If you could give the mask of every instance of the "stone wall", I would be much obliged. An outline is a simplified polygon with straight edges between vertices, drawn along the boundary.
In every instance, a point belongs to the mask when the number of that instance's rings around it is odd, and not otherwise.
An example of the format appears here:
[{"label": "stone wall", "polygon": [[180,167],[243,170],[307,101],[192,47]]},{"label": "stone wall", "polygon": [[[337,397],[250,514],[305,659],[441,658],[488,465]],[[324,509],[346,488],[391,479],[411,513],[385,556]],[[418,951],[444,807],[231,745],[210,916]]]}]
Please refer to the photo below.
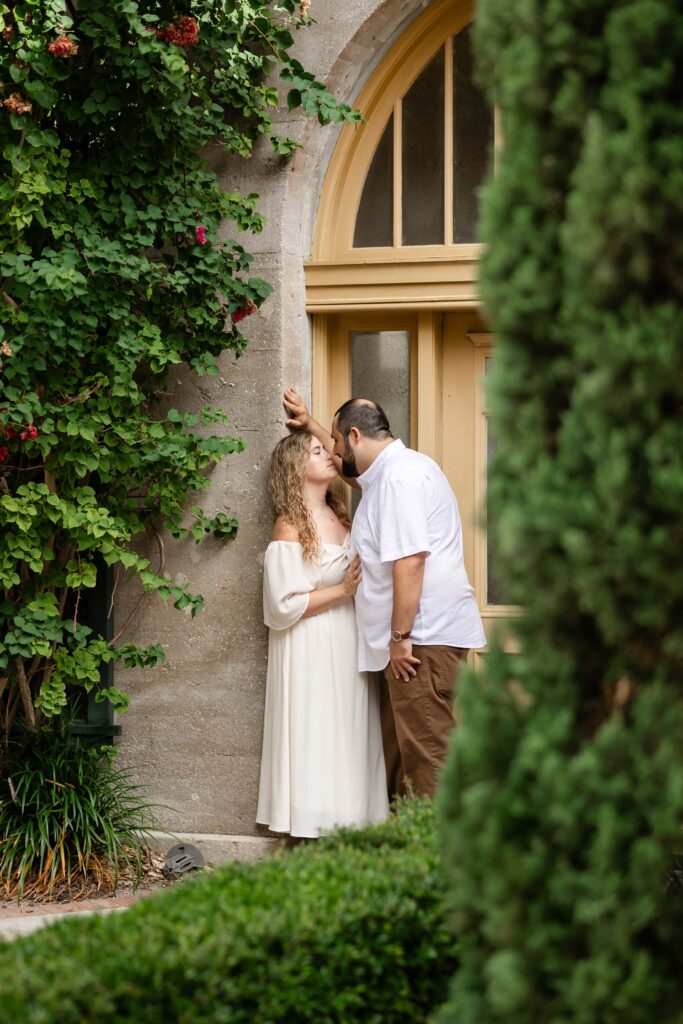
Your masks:
[{"label": "stone wall", "polygon": [[[255,822],[268,639],[261,612],[262,563],[272,524],[264,484],[269,453],[284,431],[280,399],[284,384],[293,383],[310,396],[310,334],[305,312],[303,262],[309,253],[320,186],[334,146],[336,131],[281,110],[281,130],[301,141],[303,147],[288,164],[262,147],[250,161],[237,161],[215,150],[208,155],[224,189],[259,193],[267,223],[263,234],[242,240],[255,257],[253,272],[273,283],[275,291],[258,314],[242,324],[250,345],[241,360],[227,353],[221,361],[221,376],[201,379],[199,385],[181,373],[170,379],[169,403],[188,410],[208,403],[225,409],[231,420],[231,430],[246,442],[246,452],[227,458],[215,471],[201,504],[212,514],[220,510],[237,515],[240,524],[237,539],[227,543],[166,540],[166,572],[205,596],[205,611],[194,620],[149,597],[136,612],[126,638],[140,643],[163,642],[168,659],[155,670],[122,672],[119,678],[132,697],[130,710],[122,717],[122,758],[147,786],[150,799],[163,805],[158,817],[166,827],[185,832],[258,834]],[[352,103],[371,71],[405,26],[428,5],[418,0],[312,0],[311,13],[318,23],[300,33],[297,57],[327,83],[339,98]],[[116,602],[117,623],[124,622],[138,596],[128,590]],[[231,224],[225,227],[228,237],[237,237]]]}]

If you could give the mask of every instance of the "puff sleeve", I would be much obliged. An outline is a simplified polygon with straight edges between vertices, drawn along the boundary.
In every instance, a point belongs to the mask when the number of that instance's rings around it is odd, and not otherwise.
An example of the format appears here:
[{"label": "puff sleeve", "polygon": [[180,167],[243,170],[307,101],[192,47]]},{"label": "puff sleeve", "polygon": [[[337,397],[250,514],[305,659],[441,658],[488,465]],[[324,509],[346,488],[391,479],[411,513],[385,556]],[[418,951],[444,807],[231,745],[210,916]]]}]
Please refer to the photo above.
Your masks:
[{"label": "puff sleeve", "polygon": [[264,563],[263,598],[264,620],[268,627],[275,630],[281,630],[292,626],[300,619],[308,607],[309,593],[314,590],[318,581],[316,567],[311,563],[304,561],[300,545],[295,543],[275,541],[270,543],[266,551]]}]

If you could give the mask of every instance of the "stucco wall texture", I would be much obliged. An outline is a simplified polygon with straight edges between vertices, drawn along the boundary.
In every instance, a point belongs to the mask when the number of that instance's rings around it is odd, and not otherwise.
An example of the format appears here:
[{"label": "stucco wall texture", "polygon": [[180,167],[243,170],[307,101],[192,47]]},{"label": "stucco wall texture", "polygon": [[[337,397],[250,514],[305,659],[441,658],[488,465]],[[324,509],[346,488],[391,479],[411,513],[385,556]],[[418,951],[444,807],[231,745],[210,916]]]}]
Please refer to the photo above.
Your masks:
[{"label": "stucco wall texture", "polygon": [[[121,671],[117,680],[131,695],[131,708],[118,719],[123,728],[120,746],[122,759],[142,782],[163,826],[175,831],[246,835],[267,834],[255,824],[267,658],[267,633],[261,611],[262,563],[272,524],[266,493],[266,471],[269,454],[284,431],[280,401],[284,385],[294,383],[310,397],[310,333],[305,308],[303,261],[309,256],[318,198],[337,132],[284,110],[279,115],[282,131],[298,139],[303,147],[289,164],[261,147],[249,162],[226,157],[218,148],[207,154],[223,189],[259,193],[266,224],[263,234],[240,239],[255,256],[253,272],[274,284],[274,293],[256,315],[242,324],[250,346],[239,360],[227,352],[220,361],[221,376],[194,380],[181,372],[170,380],[168,403],[188,411],[209,404],[224,409],[230,418],[230,432],[246,441],[246,452],[226,458],[212,475],[210,489],[201,496],[202,506],[213,515],[220,510],[239,517],[238,538],[229,542],[165,539],[166,573],[204,595],[205,611],[194,619],[148,596],[134,615],[125,638],[143,644],[160,641],[166,649],[166,663],[152,670]],[[369,75],[394,40],[428,4],[416,0],[313,0],[310,13],[318,23],[298,34],[297,57],[328,84],[339,98],[352,103]],[[139,596],[130,589],[120,595],[115,609],[117,628],[134,608]],[[232,224],[225,224],[225,237],[238,237]],[[159,558],[155,545],[148,551],[154,565]]]}]

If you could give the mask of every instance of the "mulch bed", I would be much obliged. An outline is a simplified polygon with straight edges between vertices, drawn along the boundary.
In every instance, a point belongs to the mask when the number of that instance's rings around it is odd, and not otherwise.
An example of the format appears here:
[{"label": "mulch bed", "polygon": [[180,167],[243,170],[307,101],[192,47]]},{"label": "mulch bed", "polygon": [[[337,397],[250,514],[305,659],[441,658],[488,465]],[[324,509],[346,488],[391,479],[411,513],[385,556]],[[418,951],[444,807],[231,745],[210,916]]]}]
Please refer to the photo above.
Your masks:
[{"label": "mulch bed", "polygon": [[165,878],[161,870],[165,861],[165,856],[149,850],[143,866],[138,884],[130,874],[122,873],[115,892],[98,890],[95,884],[84,883],[78,890],[62,887],[54,891],[51,898],[45,900],[30,897],[21,901],[0,899],[0,920],[26,915],[52,915],[91,910],[127,907],[140,898],[170,887],[176,883]]}]

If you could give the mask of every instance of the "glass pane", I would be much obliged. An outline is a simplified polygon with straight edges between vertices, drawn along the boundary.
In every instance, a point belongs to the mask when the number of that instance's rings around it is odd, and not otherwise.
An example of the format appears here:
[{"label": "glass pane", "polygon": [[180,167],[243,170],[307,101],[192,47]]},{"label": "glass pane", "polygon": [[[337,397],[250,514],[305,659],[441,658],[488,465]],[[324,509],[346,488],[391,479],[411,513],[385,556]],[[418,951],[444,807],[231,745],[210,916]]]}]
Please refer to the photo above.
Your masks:
[{"label": "glass pane", "polygon": [[351,384],[353,397],[370,398],[382,406],[388,418],[394,436],[402,439],[406,445],[410,445],[410,331],[371,331],[371,332],[351,332],[351,357],[352,361]]},{"label": "glass pane", "polygon": [[[351,332],[351,385],[353,397],[370,398],[377,402],[385,411],[394,436],[402,439],[406,445],[410,445],[410,361],[411,335],[409,331]],[[352,494],[352,507],[354,512],[361,494],[354,490]]]},{"label": "glass pane", "polygon": [[453,125],[454,169],[454,214],[453,237],[456,244],[477,241],[478,198],[477,190],[484,180],[493,143],[493,114],[482,91],[473,83],[473,57],[471,47],[471,25],[453,38],[453,101],[454,121]]},{"label": "glass pane", "polygon": [[393,245],[393,115],[389,120],[372,159],[365,181],[356,219],[353,247],[389,246]]},{"label": "glass pane", "polygon": [[402,100],[402,197],[403,245],[444,244],[444,52],[442,48],[425,68]]}]

